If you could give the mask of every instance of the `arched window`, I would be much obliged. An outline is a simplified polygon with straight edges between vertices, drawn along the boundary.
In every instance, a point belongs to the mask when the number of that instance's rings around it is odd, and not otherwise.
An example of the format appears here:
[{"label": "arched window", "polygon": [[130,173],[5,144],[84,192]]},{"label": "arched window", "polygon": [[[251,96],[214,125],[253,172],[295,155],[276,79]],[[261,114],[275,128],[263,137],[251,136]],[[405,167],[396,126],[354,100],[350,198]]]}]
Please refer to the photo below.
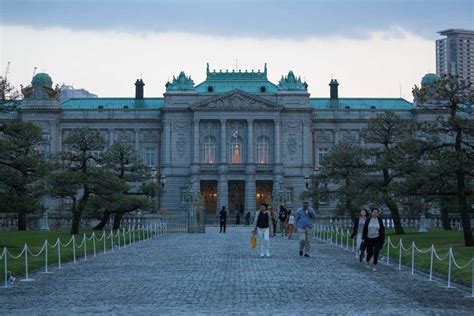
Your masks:
[{"label": "arched window", "polygon": [[204,148],[204,156],[203,154],[205,164],[212,164],[216,163],[216,144],[215,139],[211,136],[206,136],[204,139],[203,150]]},{"label": "arched window", "polygon": [[239,164],[243,163],[243,143],[241,138],[239,137],[231,137],[230,150],[230,162],[233,164]]},{"label": "arched window", "polygon": [[257,163],[262,164],[266,164],[270,163],[270,143],[267,137],[266,136],[262,136],[258,138],[257,143]]}]

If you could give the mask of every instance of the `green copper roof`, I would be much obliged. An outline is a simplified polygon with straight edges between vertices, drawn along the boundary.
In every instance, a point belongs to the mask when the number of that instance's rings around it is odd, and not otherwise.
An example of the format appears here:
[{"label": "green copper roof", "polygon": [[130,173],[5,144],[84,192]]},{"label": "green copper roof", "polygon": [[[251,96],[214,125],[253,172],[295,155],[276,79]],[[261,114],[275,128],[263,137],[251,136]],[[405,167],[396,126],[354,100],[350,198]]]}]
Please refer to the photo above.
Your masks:
[{"label": "green copper roof", "polygon": [[440,77],[437,75],[433,73],[428,73],[424,75],[421,81],[422,88],[423,87],[425,87],[434,83],[440,80]]},{"label": "green copper roof", "polygon": [[184,72],[185,71],[181,71],[178,77],[173,76],[173,78],[172,82],[167,82],[165,86],[166,86],[166,91],[175,90],[194,90],[194,83],[190,76],[186,76]]},{"label": "green copper roof", "polygon": [[33,87],[41,86],[45,86],[52,87],[53,82],[51,78],[48,74],[44,73],[38,73],[32,78],[32,82],[31,83]]},{"label": "green copper roof", "polygon": [[256,71],[252,70],[251,71],[245,70],[219,71],[213,70],[212,73],[209,69],[209,64],[207,64],[207,75],[205,81],[196,86],[196,92],[201,93],[222,93],[231,91],[237,89],[250,93],[256,93],[267,92],[274,93],[278,91],[278,87],[267,79],[267,68],[265,63],[263,72],[259,70]]},{"label": "green copper roof", "polygon": [[331,100],[330,98],[310,98],[309,102],[312,107],[316,109],[325,109],[336,108],[347,109],[345,108],[354,109],[380,109],[389,110],[410,109],[415,108],[413,104],[402,98],[339,98],[335,100]]},{"label": "green copper roof", "polygon": [[97,109],[101,108],[106,109],[117,109],[128,108],[132,109],[137,108],[145,108],[150,109],[159,108],[163,107],[164,99],[162,98],[145,98],[141,100],[138,100],[134,98],[73,98],[68,100],[61,104],[61,108],[66,109]]},{"label": "green copper roof", "polygon": [[296,77],[292,71],[289,71],[288,75],[284,77],[282,76],[281,80],[279,81],[278,88],[281,90],[302,90],[306,91],[308,86],[306,82],[302,82],[300,77],[296,78]]}]

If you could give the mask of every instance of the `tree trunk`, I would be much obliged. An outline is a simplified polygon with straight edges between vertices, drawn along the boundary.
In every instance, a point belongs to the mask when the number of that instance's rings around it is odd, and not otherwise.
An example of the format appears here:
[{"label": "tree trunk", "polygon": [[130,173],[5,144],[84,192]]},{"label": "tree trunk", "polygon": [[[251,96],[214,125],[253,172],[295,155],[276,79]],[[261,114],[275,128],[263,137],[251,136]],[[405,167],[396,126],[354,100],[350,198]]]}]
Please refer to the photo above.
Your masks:
[{"label": "tree trunk", "polygon": [[457,189],[457,194],[459,210],[461,217],[462,225],[463,229],[465,246],[474,246],[474,243],[472,235],[471,221],[466,198],[465,175],[464,170],[461,168],[456,169]]},{"label": "tree trunk", "polygon": [[383,169],[384,184],[383,195],[383,199],[385,203],[389,209],[391,213],[392,219],[394,224],[394,228],[397,235],[404,234],[404,231],[402,226],[398,207],[397,203],[393,201],[389,195],[388,190],[388,186],[390,182],[389,177],[389,173],[388,169]]},{"label": "tree trunk", "polygon": [[18,231],[26,231],[27,227],[26,213],[21,212],[19,213],[18,214]]},{"label": "tree trunk", "polygon": [[394,201],[387,196],[386,195],[385,202],[391,213],[392,218],[394,225],[395,232],[397,235],[404,234],[404,231],[402,226],[398,207],[397,203],[393,202]]},{"label": "tree trunk", "polygon": [[443,230],[451,230],[450,222],[449,217],[449,208],[445,205],[442,202],[441,207],[441,215]]},{"label": "tree trunk", "polygon": [[69,232],[73,235],[74,234],[79,234],[81,217],[81,213],[78,211],[74,211],[73,213],[71,231]]},{"label": "tree trunk", "polygon": [[93,229],[94,230],[103,230],[109,220],[110,216],[110,212],[105,210],[100,221]]},{"label": "tree trunk", "polygon": [[120,227],[121,223],[124,213],[125,212],[118,212],[116,213],[115,213],[113,226],[113,230],[118,230]]}]

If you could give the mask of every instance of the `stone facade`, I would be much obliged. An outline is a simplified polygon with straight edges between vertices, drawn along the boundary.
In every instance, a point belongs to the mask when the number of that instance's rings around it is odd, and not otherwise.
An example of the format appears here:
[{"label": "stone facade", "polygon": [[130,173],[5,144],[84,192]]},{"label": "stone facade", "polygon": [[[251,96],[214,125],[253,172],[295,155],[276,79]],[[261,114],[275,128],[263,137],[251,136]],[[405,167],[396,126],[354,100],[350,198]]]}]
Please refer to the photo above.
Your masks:
[{"label": "stone facade", "polygon": [[[254,211],[260,202],[281,201],[291,208],[300,207],[300,195],[305,190],[304,175],[310,175],[328,150],[340,141],[349,141],[363,144],[359,134],[369,118],[373,117],[385,110],[390,109],[407,118],[416,118],[418,114],[412,103],[402,99],[382,99],[338,98],[337,91],[328,98],[311,98],[307,90],[307,84],[290,72],[276,85],[267,80],[266,65],[264,71],[250,72],[220,72],[207,70],[207,80],[195,86],[193,81],[183,73],[166,84],[166,91],[163,98],[112,98],[72,99],[60,104],[52,87],[52,80],[45,74],[36,75],[31,86],[24,89],[25,97],[18,113],[21,118],[39,124],[43,129],[45,150],[53,154],[62,150],[65,137],[71,129],[86,126],[100,130],[110,146],[115,142],[127,142],[132,144],[136,150],[150,166],[158,170],[158,177],[166,174],[167,181],[164,193],[160,197],[160,207],[170,211],[177,211],[186,209],[185,192],[190,189],[198,190],[204,197],[208,216],[213,216],[225,205],[233,216],[237,209],[244,214]],[[330,202],[320,207],[323,212],[334,208],[336,202]],[[50,201],[50,208],[61,206],[59,201]]]}]

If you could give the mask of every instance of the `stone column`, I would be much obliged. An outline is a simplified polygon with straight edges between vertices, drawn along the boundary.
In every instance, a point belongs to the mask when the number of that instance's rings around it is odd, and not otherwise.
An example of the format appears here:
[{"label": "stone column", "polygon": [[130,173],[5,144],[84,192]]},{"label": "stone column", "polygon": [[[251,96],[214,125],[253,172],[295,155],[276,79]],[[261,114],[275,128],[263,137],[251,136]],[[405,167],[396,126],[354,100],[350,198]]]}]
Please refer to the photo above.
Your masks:
[{"label": "stone column", "polygon": [[135,150],[138,154],[139,152],[139,129],[134,129],[135,136],[134,137],[134,142]]},{"label": "stone column", "polygon": [[164,137],[163,139],[162,150],[163,164],[165,165],[169,165],[171,161],[171,142],[170,138],[171,128],[171,124],[168,122],[164,122],[163,133]]},{"label": "stone column", "polygon": [[113,129],[110,129],[108,130],[109,134],[109,146],[112,146],[114,142],[114,138]]},{"label": "stone column", "polygon": [[245,210],[244,219],[247,212],[251,212],[251,220],[253,220],[253,217],[256,210],[256,187],[255,176],[251,175],[248,175],[246,179],[245,188]]},{"label": "stone column", "polygon": [[195,119],[194,121],[193,119],[193,127],[194,139],[193,141],[194,145],[193,160],[194,164],[199,164],[200,162],[200,157],[199,138],[199,127],[200,121],[199,119]]},{"label": "stone column", "polygon": [[224,174],[219,176],[217,192],[218,196],[218,207],[216,211],[217,213],[218,214],[222,207],[223,206],[225,206],[228,213],[229,215],[228,196],[228,185],[227,178]]},{"label": "stone column", "polygon": [[303,143],[302,141],[303,155],[303,166],[307,166],[311,165],[311,159],[312,155],[311,150],[312,145],[311,134],[311,124],[303,121],[302,124],[302,134]]},{"label": "stone column", "polygon": [[281,149],[280,130],[280,121],[278,120],[274,120],[274,135],[275,145],[274,143],[275,151],[275,159],[274,163],[276,164],[280,164],[281,160]]},{"label": "stone column", "polygon": [[247,127],[248,129],[247,133],[248,141],[247,140],[248,148],[248,159],[247,163],[253,164],[254,163],[253,154],[253,126],[254,120],[252,119],[247,119]]},{"label": "stone column", "polygon": [[227,163],[226,156],[227,145],[226,140],[226,124],[227,120],[226,119],[222,119],[220,120],[221,130],[221,139],[220,143],[221,149],[220,163],[223,164]]}]

